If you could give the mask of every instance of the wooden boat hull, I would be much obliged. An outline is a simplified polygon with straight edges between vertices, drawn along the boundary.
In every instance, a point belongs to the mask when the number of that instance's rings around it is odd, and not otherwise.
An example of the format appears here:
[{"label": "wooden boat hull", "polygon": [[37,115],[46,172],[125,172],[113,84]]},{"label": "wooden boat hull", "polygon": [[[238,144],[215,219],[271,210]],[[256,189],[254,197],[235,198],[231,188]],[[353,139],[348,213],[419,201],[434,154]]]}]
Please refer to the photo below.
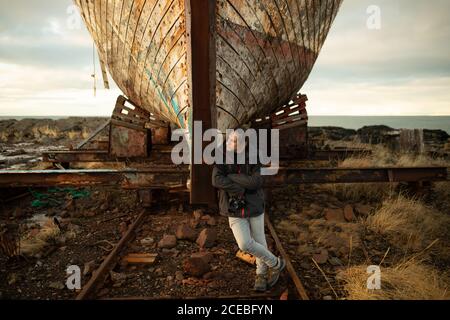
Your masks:
[{"label": "wooden boat hull", "polygon": [[[217,127],[222,130],[235,127],[257,118],[266,116],[293,98],[303,85],[311,71],[342,1],[337,0],[216,0],[216,35],[215,39],[216,63],[216,117]],[[190,128],[192,123],[192,112],[188,76],[188,60],[189,52],[185,0],[75,0],[87,27],[95,42],[101,60],[118,86],[129,99],[155,116],[182,128]]]}]

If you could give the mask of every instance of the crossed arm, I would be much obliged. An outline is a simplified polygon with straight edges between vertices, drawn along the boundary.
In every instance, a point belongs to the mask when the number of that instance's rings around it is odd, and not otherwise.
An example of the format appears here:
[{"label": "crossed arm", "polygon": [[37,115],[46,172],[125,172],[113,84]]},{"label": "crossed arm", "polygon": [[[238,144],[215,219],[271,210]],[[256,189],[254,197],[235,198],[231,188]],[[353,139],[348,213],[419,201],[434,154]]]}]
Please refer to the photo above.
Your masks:
[{"label": "crossed arm", "polygon": [[260,166],[254,166],[250,175],[244,174],[226,174],[224,165],[216,165],[213,170],[213,177],[212,182],[214,187],[225,190],[227,192],[234,195],[243,195],[246,190],[253,191],[257,190],[262,187],[263,179],[260,173]]}]

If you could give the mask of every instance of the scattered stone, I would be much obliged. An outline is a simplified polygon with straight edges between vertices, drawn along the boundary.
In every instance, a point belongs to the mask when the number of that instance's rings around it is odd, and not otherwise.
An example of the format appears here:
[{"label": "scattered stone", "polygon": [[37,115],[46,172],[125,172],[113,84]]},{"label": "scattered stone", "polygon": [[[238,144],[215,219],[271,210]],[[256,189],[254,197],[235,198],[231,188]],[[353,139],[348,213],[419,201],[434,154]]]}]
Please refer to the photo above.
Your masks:
[{"label": "scattered stone", "polygon": [[323,299],[324,300],[328,301],[333,300],[332,296],[326,295],[328,296],[324,296]]},{"label": "scattered stone", "polygon": [[164,236],[160,241],[158,244],[159,249],[160,248],[164,248],[169,249],[174,248],[177,244],[177,240],[176,236],[172,235],[164,235]]},{"label": "scattered stone", "polygon": [[217,222],[215,218],[214,217],[210,217],[207,221],[207,224],[210,226],[216,226],[217,224]]},{"label": "scattered stone", "polygon": [[209,252],[205,251],[201,252],[193,253],[191,256],[191,258],[199,258],[203,260],[206,264],[208,264],[212,261],[213,257],[213,254]]},{"label": "scattered stone", "polygon": [[149,246],[153,244],[154,243],[154,239],[150,237],[146,237],[148,238],[141,239],[140,242],[143,246]]},{"label": "scattered stone", "polygon": [[328,251],[326,249],[322,249],[319,253],[313,255],[313,259],[319,264],[325,264],[327,262],[328,258]]},{"label": "scattered stone", "polygon": [[57,281],[53,282],[52,282],[49,284],[49,288],[60,290],[63,290],[65,287],[64,283]]},{"label": "scattered stone", "polygon": [[183,268],[186,274],[191,275],[189,276],[200,277],[204,275],[204,274],[210,271],[210,267],[204,260],[204,259],[197,257],[190,257],[183,262]]},{"label": "scattered stone", "polygon": [[344,218],[349,222],[353,221],[354,217],[353,207],[349,205],[346,205],[344,208]]},{"label": "scattered stone", "polygon": [[182,281],[184,278],[183,272],[179,271],[178,270],[175,274],[175,279],[178,281]]},{"label": "scattered stone", "polygon": [[224,274],[218,271],[211,271],[213,272],[209,272],[203,275],[203,279],[206,280],[220,280],[224,279]]},{"label": "scattered stone", "polygon": [[329,221],[340,222],[345,222],[344,213],[342,209],[333,209],[327,208],[324,213],[325,217],[325,219]]},{"label": "scattered stone", "polygon": [[123,285],[123,284],[126,280],[127,279],[127,275],[122,273],[118,273],[113,271],[110,271],[110,275],[111,279],[114,284],[113,286],[115,287],[119,287]]},{"label": "scattered stone", "polygon": [[176,234],[177,239],[181,240],[185,240],[194,241],[197,239],[197,235],[195,231],[188,225],[186,224],[182,224],[184,225],[180,225],[177,229]]},{"label": "scattered stone", "polygon": [[210,248],[214,246],[217,239],[217,232],[213,229],[209,228],[205,228],[200,234],[197,239],[196,243],[202,248]]},{"label": "scattered stone", "polygon": [[155,271],[155,274],[158,276],[162,276],[163,274],[163,270],[161,268],[157,268]]}]

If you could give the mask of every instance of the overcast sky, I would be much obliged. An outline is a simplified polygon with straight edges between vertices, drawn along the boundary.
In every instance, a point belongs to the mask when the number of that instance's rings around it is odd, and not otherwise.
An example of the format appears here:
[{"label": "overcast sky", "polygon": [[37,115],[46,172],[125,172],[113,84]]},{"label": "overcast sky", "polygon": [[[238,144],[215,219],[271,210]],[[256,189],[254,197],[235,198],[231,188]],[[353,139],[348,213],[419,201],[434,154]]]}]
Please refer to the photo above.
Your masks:
[{"label": "overcast sky", "polygon": [[[345,0],[309,80],[301,91],[309,96],[308,112],[312,115],[450,115],[450,0]],[[97,96],[93,97],[93,81],[91,77],[93,67],[92,50],[92,41],[83,25],[79,28],[69,28],[66,22],[71,21],[71,0],[0,0],[0,116],[11,115],[43,116],[54,115],[110,115],[116,98],[119,93],[118,89],[104,90],[99,78]],[[376,5],[381,11],[380,29],[369,29],[366,21],[376,22],[376,11],[367,12],[369,5]]]}]

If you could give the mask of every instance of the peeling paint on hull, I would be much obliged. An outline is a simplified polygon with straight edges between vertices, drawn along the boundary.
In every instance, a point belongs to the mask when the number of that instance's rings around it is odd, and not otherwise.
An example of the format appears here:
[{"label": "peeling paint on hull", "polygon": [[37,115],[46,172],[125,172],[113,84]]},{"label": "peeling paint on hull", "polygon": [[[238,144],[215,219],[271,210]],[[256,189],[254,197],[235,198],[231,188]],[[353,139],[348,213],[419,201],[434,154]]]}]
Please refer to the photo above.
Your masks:
[{"label": "peeling paint on hull", "polygon": [[[276,108],[290,100],[302,87],[311,71],[342,1],[334,0],[217,0],[216,74],[217,86],[217,127],[223,130],[269,114]],[[186,18],[184,0],[74,0],[97,47],[101,60],[118,86],[131,101],[162,119],[184,128],[189,127],[191,115],[188,82]]]}]

